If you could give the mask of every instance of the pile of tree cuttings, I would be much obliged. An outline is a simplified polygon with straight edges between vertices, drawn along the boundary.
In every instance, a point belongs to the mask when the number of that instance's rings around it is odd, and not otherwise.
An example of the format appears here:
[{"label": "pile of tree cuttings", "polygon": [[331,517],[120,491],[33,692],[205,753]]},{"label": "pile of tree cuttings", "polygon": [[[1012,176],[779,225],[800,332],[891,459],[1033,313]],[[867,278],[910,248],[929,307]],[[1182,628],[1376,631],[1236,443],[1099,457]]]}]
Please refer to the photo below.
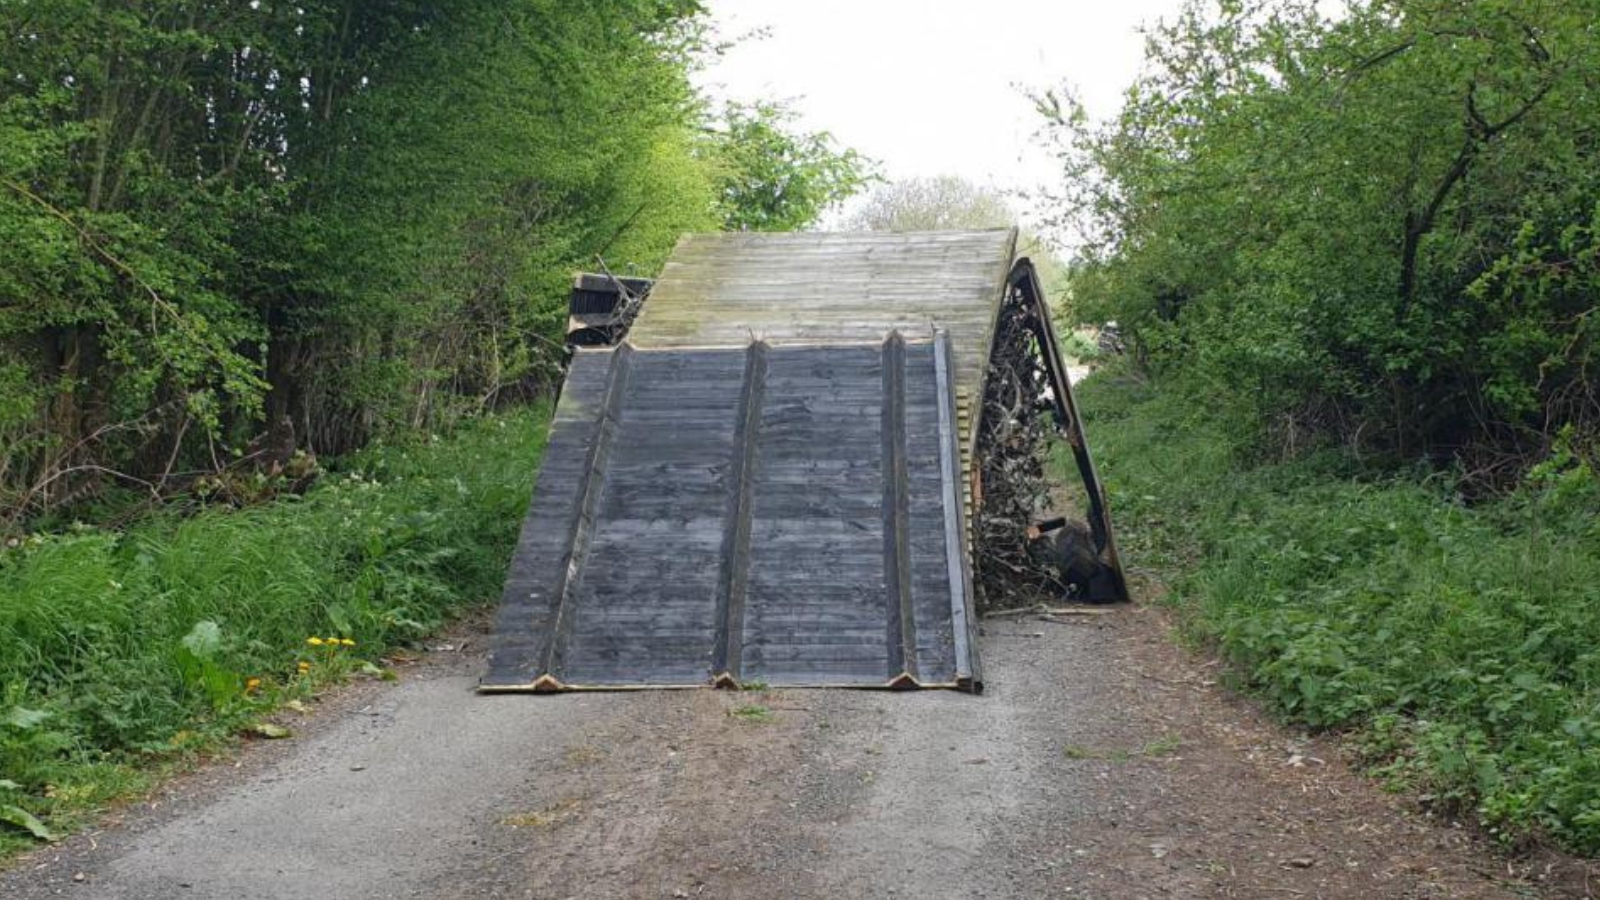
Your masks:
[{"label": "pile of tree cuttings", "polygon": [[1091,529],[1086,523],[1052,512],[1051,482],[1045,468],[1053,440],[1063,426],[1046,348],[1041,345],[1039,328],[1048,328],[1032,298],[1013,286],[1001,308],[992,345],[977,437],[974,534],[976,595],[981,607],[988,610],[1030,605],[1052,598],[1083,599],[1101,565]]},{"label": "pile of tree cuttings", "polygon": [[1025,305],[1008,296],[996,326],[980,416],[977,443],[977,500],[974,524],[975,588],[980,605],[989,609],[1035,604],[1041,596],[1059,596],[1065,589],[1050,567],[1041,565],[1027,531],[1049,505],[1049,487],[1043,465],[1052,430],[1047,407],[1039,401],[1049,385]]},{"label": "pile of tree cuttings", "polygon": [[615,276],[607,269],[601,261],[601,273],[577,273],[569,300],[569,320],[566,339],[569,346],[613,346],[623,339],[637,317],[653,284],[651,279]]}]

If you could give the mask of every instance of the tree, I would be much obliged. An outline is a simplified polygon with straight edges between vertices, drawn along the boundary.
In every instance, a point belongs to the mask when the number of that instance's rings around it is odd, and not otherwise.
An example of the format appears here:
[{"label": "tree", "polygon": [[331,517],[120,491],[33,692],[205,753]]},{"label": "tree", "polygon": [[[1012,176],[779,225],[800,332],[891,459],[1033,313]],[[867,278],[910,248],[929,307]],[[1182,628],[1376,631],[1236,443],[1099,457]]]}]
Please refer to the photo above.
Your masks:
[{"label": "tree", "polygon": [[764,104],[714,117],[687,77],[704,47],[704,8],[695,0],[449,0],[442,2],[138,0],[117,4],[41,1],[0,4],[0,522],[91,496],[117,482],[158,494],[207,469],[268,460],[296,449],[342,454],[380,433],[439,426],[484,407],[539,391],[556,377],[569,272],[603,255],[614,267],[654,272],[683,231],[727,227],[799,228],[862,182],[862,161],[823,135],[790,132],[780,109]]},{"label": "tree", "polygon": [[860,230],[881,231],[919,231],[999,228],[1012,226],[1017,218],[1002,194],[958,177],[945,175],[929,178],[915,178],[896,181],[876,189],[848,220],[848,227]]},{"label": "tree", "polygon": [[1311,0],[1280,0],[1258,5],[1192,3],[1179,18],[1151,33],[1148,73],[1129,89],[1121,116],[1102,127],[1089,122],[1068,96],[1038,98],[1065,175],[1052,228],[1076,231],[1082,241],[1073,285],[1087,315],[1122,321],[1151,364],[1197,379],[1218,396],[1233,396],[1274,431],[1307,429],[1408,457],[1461,460],[1472,470],[1542,450],[1563,422],[1591,432],[1600,424],[1600,395],[1586,373],[1594,362],[1595,197],[1600,195],[1600,108],[1593,101],[1600,70],[1591,5],[1580,0],[1496,0],[1467,4],[1396,0],[1355,3],[1341,19],[1325,18]]},{"label": "tree", "polygon": [[791,126],[796,116],[778,104],[763,102],[745,106],[730,104],[723,109],[720,123],[711,131],[709,154],[719,166],[719,187],[724,228],[736,231],[796,231],[814,224],[828,208],[854,195],[872,179],[872,163],[851,149],[839,149],[829,133],[795,131]]},{"label": "tree", "polygon": [[[920,231],[1007,228],[1017,225],[1017,217],[1006,197],[997,190],[977,185],[960,177],[946,175],[929,178],[914,178],[891,182],[876,189],[846,221],[846,228],[871,231]],[[1059,302],[1067,297],[1065,271],[1055,252],[1043,238],[1028,229],[1019,234],[1019,253],[1031,257],[1051,299]]]}]

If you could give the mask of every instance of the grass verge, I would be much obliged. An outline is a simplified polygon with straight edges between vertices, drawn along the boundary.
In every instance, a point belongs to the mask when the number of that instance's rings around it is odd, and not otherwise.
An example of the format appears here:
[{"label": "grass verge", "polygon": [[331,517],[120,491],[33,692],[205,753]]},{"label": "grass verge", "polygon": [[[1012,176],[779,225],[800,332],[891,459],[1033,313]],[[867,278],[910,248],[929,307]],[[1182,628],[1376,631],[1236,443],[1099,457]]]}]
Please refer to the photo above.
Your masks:
[{"label": "grass verge", "polygon": [[384,650],[431,633],[453,613],[497,596],[543,448],[547,411],[535,410],[477,422],[448,438],[372,448],[335,464],[309,492],[241,510],[215,509],[184,517],[158,516],[117,533],[85,527],[31,538],[0,553],[0,859],[90,821],[105,804],[141,790],[167,765],[223,745],[267,712],[323,683],[372,665]]},{"label": "grass verge", "polygon": [[1260,462],[1232,439],[1212,406],[1170,390],[1104,375],[1086,381],[1078,397],[1118,524],[1125,563],[1163,578],[1189,632],[1221,650],[1245,685],[1290,720],[1315,727],[1346,729],[1374,771],[1392,785],[1416,790],[1433,803],[1471,813],[1509,845],[1550,838],[1585,856],[1600,854],[1600,484],[1591,470],[1563,453],[1535,471],[1517,495],[1467,508],[1440,479],[1375,471],[1347,454],[1325,450],[1286,462]]}]

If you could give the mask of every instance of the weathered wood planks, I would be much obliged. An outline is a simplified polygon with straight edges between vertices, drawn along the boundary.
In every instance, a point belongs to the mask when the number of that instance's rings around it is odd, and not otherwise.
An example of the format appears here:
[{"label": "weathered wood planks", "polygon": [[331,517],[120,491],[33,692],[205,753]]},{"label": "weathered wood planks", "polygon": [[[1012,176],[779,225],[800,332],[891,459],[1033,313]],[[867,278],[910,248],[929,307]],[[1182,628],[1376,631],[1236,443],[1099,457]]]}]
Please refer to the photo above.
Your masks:
[{"label": "weathered wood planks", "polygon": [[757,339],[772,345],[880,341],[891,331],[926,334],[934,326],[949,332],[957,386],[971,396],[979,396],[994,318],[1015,250],[1015,229],[897,233],[686,234],[668,261],[629,337],[640,348],[739,346]]},{"label": "weathered wood planks", "polygon": [[923,233],[688,235],[681,239],[622,349],[579,352],[574,360],[502,602],[485,690],[553,690],[580,687],[640,687],[760,681],[774,684],[977,687],[966,508],[973,424],[962,399],[981,395],[991,334],[1015,248],[1014,229]]},{"label": "weathered wood planks", "polygon": [[953,395],[937,384],[949,340],[926,332],[917,340],[893,332],[879,345],[770,347],[760,342],[736,349],[583,351],[575,358],[501,607],[484,691],[734,684],[975,687],[976,660],[965,630],[971,604],[964,553],[949,538],[960,516]]}]

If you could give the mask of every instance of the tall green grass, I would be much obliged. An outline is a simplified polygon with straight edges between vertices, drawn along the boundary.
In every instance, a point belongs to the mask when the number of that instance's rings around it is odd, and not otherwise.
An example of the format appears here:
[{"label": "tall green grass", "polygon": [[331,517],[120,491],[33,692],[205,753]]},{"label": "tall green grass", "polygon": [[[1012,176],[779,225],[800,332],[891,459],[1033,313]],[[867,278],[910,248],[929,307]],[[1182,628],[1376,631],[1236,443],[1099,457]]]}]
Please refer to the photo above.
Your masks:
[{"label": "tall green grass", "polygon": [[497,596],[546,437],[543,410],[476,422],[451,438],[375,447],[335,464],[310,491],[251,508],[155,517],[119,533],[88,528],[35,537],[0,553],[0,854],[32,841],[29,831],[59,831],[90,815],[97,805],[139,787],[151,763],[213,745],[286,698],[437,628],[452,612]]},{"label": "tall green grass", "polygon": [[1600,855],[1600,482],[1579,459],[1563,453],[1537,470],[1517,495],[1476,507],[1463,507],[1443,480],[1373,469],[1331,450],[1287,462],[1260,462],[1233,439],[1215,407],[1171,389],[1102,376],[1087,381],[1080,397],[1091,441],[1106,479],[1127,563],[1166,574],[1187,627],[1225,653],[1244,682],[1287,718],[1315,727],[1350,729],[1377,773],[1456,810],[1471,810],[1492,832],[1511,844],[1548,836],[1583,854]]}]

